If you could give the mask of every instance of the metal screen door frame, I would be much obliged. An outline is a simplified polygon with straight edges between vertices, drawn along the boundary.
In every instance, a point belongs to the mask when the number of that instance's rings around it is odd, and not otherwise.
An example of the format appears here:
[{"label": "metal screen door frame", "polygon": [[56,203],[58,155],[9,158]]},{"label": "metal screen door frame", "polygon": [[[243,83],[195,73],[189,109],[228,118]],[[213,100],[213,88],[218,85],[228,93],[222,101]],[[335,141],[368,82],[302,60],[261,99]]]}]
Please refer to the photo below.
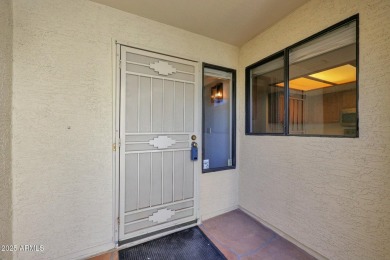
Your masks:
[{"label": "metal screen door frame", "polygon": [[[194,77],[193,86],[194,90],[193,101],[193,132],[186,132],[185,126],[183,126],[183,131],[177,134],[197,135],[196,141],[199,145],[199,151],[201,151],[201,111],[200,100],[201,102],[200,75],[200,67],[198,62],[193,61],[131,47],[124,45],[116,44],[116,55],[117,59],[116,66],[116,73],[117,77],[116,86],[116,92],[115,111],[117,120],[116,127],[116,140],[114,150],[117,157],[115,169],[117,173],[116,187],[117,209],[118,218],[116,228],[115,228],[118,235],[118,241],[130,240],[137,237],[146,236],[151,233],[155,234],[172,227],[175,232],[175,227],[179,226],[177,230],[182,229],[181,225],[190,222],[199,221],[199,175],[201,170],[200,160],[193,161],[193,215],[153,226],[138,230],[133,232],[129,235],[125,233],[125,220],[126,216],[125,203],[125,179],[126,171],[125,167],[126,155],[125,151],[126,143],[126,123],[125,113],[121,112],[126,110],[126,105],[124,101],[126,100],[126,77],[128,73],[126,69],[127,61],[125,55],[129,53],[151,57],[159,60],[170,61],[174,63],[186,64],[194,67]],[[173,135],[177,132],[166,132],[154,133],[151,125],[151,134],[160,135]],[[172,187],[174,191],[175,184],[175,176],[171,178],[173,182]],[[174,204],[175,202],[175,193],[173,191],[172,198]],[[161,201],[161,208],[165,205],[162,196]],[[184,83],[183,88],[184,94],[186,85]],[[172,151],[172,156],[175,157],[175,151]],[[187,152],[183,151],[183,158]],[[151,85],[151,96],[153,96]],[[184,183],[183,185],[183,195],[184,193]],[[150,81],[153,82],[153,77]],[[183,200],[185,203],[184,195]],[[174,90],[176,89],[174,84]]]}]

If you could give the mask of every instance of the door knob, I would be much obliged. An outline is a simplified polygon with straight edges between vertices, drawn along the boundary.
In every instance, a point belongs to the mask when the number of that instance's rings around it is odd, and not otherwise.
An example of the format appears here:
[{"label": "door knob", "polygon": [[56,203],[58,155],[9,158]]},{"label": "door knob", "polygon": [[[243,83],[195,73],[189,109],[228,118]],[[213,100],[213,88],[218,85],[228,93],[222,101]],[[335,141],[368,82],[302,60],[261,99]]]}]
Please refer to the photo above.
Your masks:
[{"label": "door knob", "polygon": [[195,136],[197,135],[192,135],[191,138],[194,142],[195,141],[197,137]]}]

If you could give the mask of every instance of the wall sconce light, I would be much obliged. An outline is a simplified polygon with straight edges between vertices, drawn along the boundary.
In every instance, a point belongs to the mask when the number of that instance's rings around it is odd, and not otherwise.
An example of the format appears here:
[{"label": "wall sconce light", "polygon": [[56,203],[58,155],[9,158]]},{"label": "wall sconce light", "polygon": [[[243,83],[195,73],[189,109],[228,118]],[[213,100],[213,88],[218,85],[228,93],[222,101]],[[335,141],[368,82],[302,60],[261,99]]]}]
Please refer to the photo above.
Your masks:
[{"label": "wall sconce light", "polygon": [[223,99],[223,85],[224,84],[220,83],[211,88],[211,103],[220,103]]}]

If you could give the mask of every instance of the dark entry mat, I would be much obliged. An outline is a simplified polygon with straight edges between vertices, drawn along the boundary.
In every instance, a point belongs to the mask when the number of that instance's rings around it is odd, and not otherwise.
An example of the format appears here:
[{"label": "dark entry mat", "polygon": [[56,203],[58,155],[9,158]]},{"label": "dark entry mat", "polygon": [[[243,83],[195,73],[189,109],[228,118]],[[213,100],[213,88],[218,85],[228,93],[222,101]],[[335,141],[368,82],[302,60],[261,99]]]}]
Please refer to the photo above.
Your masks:
[{"label": "dark entry mat", "polygon": [[216,247],[204,234],[198,227],[194,227],[175,233],[129,248],[124,249],[119,251],[119,259],[126,260],[134,260],[138,259],[147,260],[197,260],[227,260],[223,255]]}]

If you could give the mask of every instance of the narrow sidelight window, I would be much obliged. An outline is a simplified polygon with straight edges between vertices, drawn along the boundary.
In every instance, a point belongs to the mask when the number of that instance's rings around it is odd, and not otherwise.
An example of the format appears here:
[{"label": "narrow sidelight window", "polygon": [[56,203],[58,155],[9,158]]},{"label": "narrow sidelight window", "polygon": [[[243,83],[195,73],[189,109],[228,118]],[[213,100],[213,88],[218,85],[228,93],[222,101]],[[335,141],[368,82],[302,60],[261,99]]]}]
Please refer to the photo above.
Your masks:
[{"label": "narrow sidelight window", "polygon": [[313,36],[285,49],[281,52],[250,66],[246,70],[246,134],[272,134],[320,136],[358,137],[358,93],[357,82],[358,68],[357,55],[358,51],[357,30],[358,16],[354,16]]},{"label": "narrow sidelight window", "polygon": [[235,168],[235,91],[235,80],[236,74],[235,70],[225,68],[208,64],[204,64],[203,69],[203,130],[202,132],[203,136],[202,157],[203,163],[202,172],[208,172],[217,171]]}]

